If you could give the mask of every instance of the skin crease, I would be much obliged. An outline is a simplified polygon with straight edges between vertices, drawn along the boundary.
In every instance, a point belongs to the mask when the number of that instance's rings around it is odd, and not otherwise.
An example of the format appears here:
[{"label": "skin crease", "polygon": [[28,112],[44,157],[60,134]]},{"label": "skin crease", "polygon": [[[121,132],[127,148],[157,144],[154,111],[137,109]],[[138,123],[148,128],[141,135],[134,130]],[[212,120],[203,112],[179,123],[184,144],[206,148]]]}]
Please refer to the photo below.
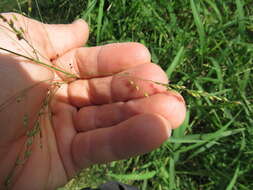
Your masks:
[{"label": "skin crease", "polygon": [[[175,92],[167,92],[165,88],[148,81],[153,80],[159,82],[167,83],[168,79],[160,67],[150,62],[150,55],[147,49],[143,45],[136,43],[119,43],[96,47],[80,47],[87,42],[89,32],[87,24],[80,20],[68,25],[47,25],[16,14],[15,27],[25,29],[25,37],[39,53],[38,58],[48,64],[53,64],[67,71],[78,75],[80,79],[61,85],[51,100],[50,106],[44,109],[39,119],[42,137],[37,135],[33,141],[31,154],[23,165],[16,167],[10,182],[10,189],[24,189],[28,190],[53,189],[64,184],[80,170],[96,163],[104,163],[146,153],[158,147],[170,136],[172,128],[176,128],[183,122],[186,110],[183,98]],[[3,185],[5,179],[11,171],[18,156],[25,153],[26,131],[34,126],[38,113],[50,87],[50,82],[54,80],[60,81],[67,78],[62,74],[53,71],[20,57],[11,55],[0,49],[0,105],[9,100],[10,97],[26,90],[20,101],[11,101],[4,109],[0,109],[0,189],[6,189]],[[23,40],[17,40],[16,35],[9,31],[9,26],[0,19],[0,46],[13,51],[29,56],[33,55],[33,49]],[[4,17],[14,20],[13,13],[4,13]],[[28,116],[28,126],[24,127],[24,115]],[[143,96],[148,93],[148,97]]]}]

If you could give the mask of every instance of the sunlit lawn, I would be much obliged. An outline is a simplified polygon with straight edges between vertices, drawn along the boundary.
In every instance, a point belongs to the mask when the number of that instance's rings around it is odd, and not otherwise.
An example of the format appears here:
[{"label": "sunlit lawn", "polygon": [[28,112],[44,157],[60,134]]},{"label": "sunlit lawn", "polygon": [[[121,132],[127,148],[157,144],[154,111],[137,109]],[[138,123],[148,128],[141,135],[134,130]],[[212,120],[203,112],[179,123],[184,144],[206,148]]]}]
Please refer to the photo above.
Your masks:
[{"label": "sunlit lawn", "polygon": [[[224,1],[212,0],[180,0],[174,1],[162,0],[158,1],[150,0],[90,0],[84,1],[78,0],[74,1],[68,0],[46,0],[37,3],[44,22],[55,23],[68,23],[77,18],[84,18],[90,25],[90,35],[89,46],[105,44],[113,42],[134,41],[140,42],[148,47],[152,55],[152,61],[160,65],[167,73],[172,84],[184,85],[188,89],[205,91],[232,101],[238,101],[242,104],[237,104],[215,101],[207,97],[194,97],[183,91],[188,107],[187,117],[182,127],[174,131],[172,137],[157,150],[145,155],[106,165],[96,165],[83,172],[62,189],[78,189],[89,186],[95,187],[108,180],[117,180],[138,186],[142,190],[169,190],[176,189],[189,190],[204,189],[249,190],[253,189],[253,78],[253,7],[252,0],[228,0]],[[35,0],[28,9],[26,0],[20,1],[21,10],[34,18],[41,19]],[[15,1],[11,5],[10,1],[3,0],[0,6],[1,11],[13,10],[20,11]]]}]

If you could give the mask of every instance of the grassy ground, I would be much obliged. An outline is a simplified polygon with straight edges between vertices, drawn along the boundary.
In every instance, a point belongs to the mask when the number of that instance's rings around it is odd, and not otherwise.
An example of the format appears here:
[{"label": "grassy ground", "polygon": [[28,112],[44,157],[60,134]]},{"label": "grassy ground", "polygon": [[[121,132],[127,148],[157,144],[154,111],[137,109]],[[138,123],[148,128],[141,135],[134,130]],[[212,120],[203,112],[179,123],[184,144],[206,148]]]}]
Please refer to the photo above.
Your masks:
[{"label": "grassy ground", "polygon": [[[91,30],[89,45],[98,45],[112,42],[135,41],[145,44],[150,50],[152,54],[152,61],[160,65],[167,72],[172,84],[185,85],[188,89],[201,90],[235,101],[241,101],[240,105],[217,102],[206,98],[193,97],[182,91],[188,105],[187,117],[184,123],[162,147],[148,154],[130,159],[105,165],[97,165],[83,172],[60,190],[75,190],[88,186],[97,186],[103,182],[113,179],[138,186],[142,190],[169,190],[176,189],[199,190],[204,189],[249,190],[253,189],[253,83],[252,75],[253,71],[253,5],[252,0],[180,0],[174,1],[162,0],[158,1],[150,0],[90,0],[84,1],[78,0],[74,1],[68,0],[47,0],[39,2],[42,17],[45,22],[54,23],[67,23],[77,18],[83,18],[89,23]],[[30,5],[27,0],[22,0],[19,4],[27,14],[34,18],[41,19],[36,4],[33,0]],[[0,4],[0,11],[5,11],[19,9],[14,0],[13,5],[8,0],[3,0]],[[8,6],[3,4],[8,1]]]}]

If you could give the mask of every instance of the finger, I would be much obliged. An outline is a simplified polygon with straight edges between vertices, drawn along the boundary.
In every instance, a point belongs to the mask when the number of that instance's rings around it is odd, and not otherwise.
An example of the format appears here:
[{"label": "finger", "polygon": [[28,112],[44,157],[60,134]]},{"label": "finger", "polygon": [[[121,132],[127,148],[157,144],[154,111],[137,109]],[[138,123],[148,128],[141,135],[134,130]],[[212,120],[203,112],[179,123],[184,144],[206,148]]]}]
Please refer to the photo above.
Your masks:
[{"label": "finger", "polygon": [[[141,64],[145,63],[150,62],[150,54],[146,47],[141,44],[137,43],[113,43],[115,44],[110,44],[102,46],[87,48],[88,47],[80,48],[76,49],[69,52],[58,58],[54,63],[57,66],[62,68],[66,71],[75,74],[81,78],[88,78],[106,76],[114,74],[135,66]],[[65,78],[64,74],[58,73],[63,78]]]},{"label": "finger", "polygon": [[72,147],[73,159],[77,166],[77,167],[82,168],[87,167],[92,164],[99,163],[103,163],[115,160],[124,159],[135,155],[142,154],[146,153],[158,147],[170,136],[171,130],[169,122],[161,116],[154,114],[141,114],[143,115],[138,115],[113,127],[100,129],[83,133],[80,133],[76,135],[72,143]]},{"label": "finger", "polygon": [[88,25],[84,20],[80,19],[79,19],[70,24],[45,24],[43,25],[46,31],[48,38],[46,38],[48,46],[50,47],[46,48],[49,50],[49,57],[54,58],[74,48],[80,47],[84,45],[88,39],[89,33]]},{"label": "finger", "polygon": [[71,104],[77,107],[83,107],[81,106],[104,104],[120,101],[125,101],[129,100],[133,98],[140,98],[146,95],[150,95],[166,91],[166,87],[156,84],[152,81],[168,84],[168,80],[166,75],[160,67],[154,64],[146,63],[127,70],[122,73],[112,76],[107,77],[90,79],[86,80],[81,80],[75,81],[69,84],[68,93],[68,98]]},{"label": "finger", "polygon": [[184,120],[186,111],[185,104],[183,98],[178,93],[172,92],[167,92],[165,93],[157,94],[150,97],[146,98],[137,99],[126,102],[119,102],[111,104],[104,105],[98,106],[90,106],[82,108],[75,114],[73,119],[74,125],[77,131],[82,132],[93,130],[100,128],[110,127],[128,119],[136,115],[143,114],[150,114],[154,113],[162,116],[170,122],[172,128],[176,128],[180,126]]}]

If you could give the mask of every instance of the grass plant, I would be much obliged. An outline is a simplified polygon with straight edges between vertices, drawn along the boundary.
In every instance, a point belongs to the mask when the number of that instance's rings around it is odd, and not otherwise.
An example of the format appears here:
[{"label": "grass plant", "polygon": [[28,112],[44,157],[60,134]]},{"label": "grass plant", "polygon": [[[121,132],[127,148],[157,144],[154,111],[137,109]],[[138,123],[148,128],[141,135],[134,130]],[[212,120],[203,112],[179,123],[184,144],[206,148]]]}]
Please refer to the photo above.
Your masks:
[{"label": "grass plant", "polygon": [[[142,190],[206,189],[249,190],[253,189],[253,94],[253,81],[252,77],[253,67],[253,9],[251,0],[229,0],[225,1],[207,0],[190,0],[166,1],[138,0],[134,1],[120,0],[78,0],[74,1],[66,0],[29,1],[25,0],[9,1],[3,0],[0,4],[0,11],[11,11],[15,10],[48,23],[66,23],[78,18],[83,18],[89,23],[91,35],[87,46],[107,44],[112,42],[135,41],[140,42],[150,49],[152,56],[152,61],[162,67],[169,77],[170,84],[163,84],[170,90],[176,90],[181,92],[185,98],[188,106],[187,116],[182,126],[174,131],[171,138],[166,141],[159,149],[145,155],[104,165],[95,165],[81,173],[60,190],[77,189],[88,186],[96,187],[103,182],[110,180],[117,180],[138,186]],[[34,57],[27,57],[15,54],[33,61],[38,64],[45,64]],[[10,98],[3,106],[7,106],[14,98]],[[17,33],[17,40],[21,37],[19,31],[12,30]],[[24,125],[29,119],[24,115]],[[75,78],[70,72],[65,74]],[[32,143],[31,137],[28,144]],[[53,67],[52,69],[61,69]],[[16,52],[8,52],[12,54]]]}]

